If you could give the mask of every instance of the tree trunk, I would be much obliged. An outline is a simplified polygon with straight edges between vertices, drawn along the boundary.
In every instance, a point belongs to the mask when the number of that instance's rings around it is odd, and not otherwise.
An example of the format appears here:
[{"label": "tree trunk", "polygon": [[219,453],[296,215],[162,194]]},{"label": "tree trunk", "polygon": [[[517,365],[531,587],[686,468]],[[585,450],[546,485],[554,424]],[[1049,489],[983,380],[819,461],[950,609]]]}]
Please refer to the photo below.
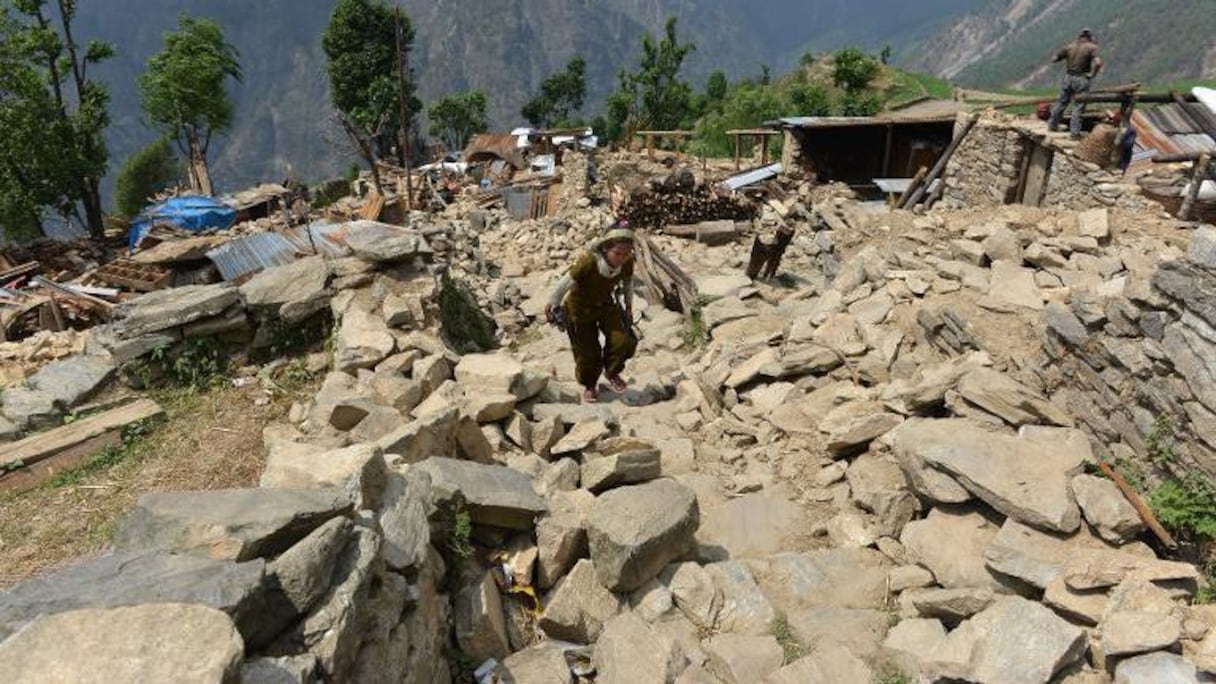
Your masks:
[{"label": "tree trunk", "polygon": [[85,216],[90,237],[97,240],[103,239],[105,228],[102,206],[102,202],[98,179],[94,178],[88,178],[83,181],[82,203],[85,209]]},{"label": "tree trunk", "polygon": [[189,151],[189,173],[192,190],[206,196],[213,196],[214,190],[203,144],[195,130],[191,129],[187,135]]}]

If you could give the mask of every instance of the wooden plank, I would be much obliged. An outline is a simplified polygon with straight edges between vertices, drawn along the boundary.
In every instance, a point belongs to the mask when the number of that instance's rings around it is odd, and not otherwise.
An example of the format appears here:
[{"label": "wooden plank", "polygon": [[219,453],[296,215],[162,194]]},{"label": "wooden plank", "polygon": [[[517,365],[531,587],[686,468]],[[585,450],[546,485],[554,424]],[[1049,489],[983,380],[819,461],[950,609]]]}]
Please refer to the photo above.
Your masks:
[{"label": "wooden plank", "polygon": [[1192,210],[1197,200],[1203,182],[1207,176],[1207,169],[1211,162],[1210,154],[1205,153],[1200,155],[1199,159],[1193,164],[1190,189],[1182,204],[1178,217],[1184,221],[1190,221]]},{"label": "wooden plank", "polygon": [[53,478],[60,473],[81,466],[109,446],[120,446],[122,441],[121,428],[114,428],[104,433],[61,451],[52,458],[46,459],[25,468],[10,472],[0,477],[0,491],[19,492],[32,489]]},{"label": "wooden plank", "polygon": [[129,424],[162,414],[163,410],[152,400],[142,399],[135,402],[92,416],[84,418],[70,424],[28,437],[12,444],[4,452],[4,464],[19,462],[27,466],[53,457],[57,454],[112,430],[119,429]]}]

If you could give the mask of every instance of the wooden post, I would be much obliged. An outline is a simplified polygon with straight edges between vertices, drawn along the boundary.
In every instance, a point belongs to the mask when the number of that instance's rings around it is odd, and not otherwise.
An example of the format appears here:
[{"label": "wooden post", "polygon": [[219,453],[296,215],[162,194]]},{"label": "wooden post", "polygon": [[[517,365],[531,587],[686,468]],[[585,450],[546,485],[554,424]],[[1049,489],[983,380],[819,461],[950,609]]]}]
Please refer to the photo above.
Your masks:
[{"label": "wooden post", "polygon": [[1189,221],[1203,181],[1207,174],[1207,169],[1211,161],[1211,156],[1205,152],[1199,158],[1193,166],[1190,190],[1182,205],[1179,214],[1179,218],[1185,221]]},{"label": "wooden post", "polygon": [[909,185],[901,195],[895,205],[895,208],[904,208],[908,199],[920,186],[928,172],[929,168],[925,166],[921,166],[913,178]]},{"label": "wooden post", "polygon": [[768,136],[763,135],[756,136],[759,141],[761,148],[761,166],[768,166],[768,159],[767,144]]},{"label": "wooden post", "polygon": [[649,132],[646,137],[647,150],[648,158],[653,160],[654,158],[655,135]]},{"label": "wooden post", "polygon": [[889,123],[886,127],[886,135],[884,153],[882,165],[882,177],[886,178],[890,177],[890,162],[892,150],[894,126]]},{"label": "wooden post", "polygon": [[960,134],[953,139],[941,157],[924,180],[924,184],[914,192],[905,205],[908,209],[914,207],[924,196],[927,189],[931,186],[933,181],[942,175],[951,157],[978,121],[979,115],[973,115],[966,123]]},{"label": "wooden post", "polygon": [[734,140],[734,167],[736,171],[740,171],[741,145],[741,136],[737,133],[733,134]]}]

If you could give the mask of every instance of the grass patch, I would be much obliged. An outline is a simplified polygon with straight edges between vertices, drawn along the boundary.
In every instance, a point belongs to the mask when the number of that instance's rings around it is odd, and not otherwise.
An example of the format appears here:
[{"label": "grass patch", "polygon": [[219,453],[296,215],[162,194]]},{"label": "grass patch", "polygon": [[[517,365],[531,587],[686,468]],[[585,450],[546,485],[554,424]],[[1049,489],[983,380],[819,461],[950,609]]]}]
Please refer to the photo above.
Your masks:
[{"label": "grass patch", "polygon": [[150,443],[148,438],[166,421],[163,415],[142,420],[122,427],[120,444],[107,446],[95,457],[78,467],[61,472],[46,483],[44,487],[53,488],[78,485],[90,476],[107,470],[125,461],[146,456]]},{"label": "grass patch", "polygon": [[894,666],[888,665],[875,669],[872,684],[912,684],[912,680],[910,676]]},{"label": "grass patch", "polygon": [[786,615],[779,613],[771,624],[771,632],[783,650],[783,663],[787,665],[801,658],[807,654],[807,650],[797,639],[790,628]]},{"label": "grass patch", "polygon": [[689,312],[684,329],[682,333],[682,339],[685,347],[694,350],[702,348],[708,343],[709,339],[708,329],[705,323],[702,312],[701,306],[697,305]]},{"label": "grass patch", "polygon": [[1173,531],[1207,541],[1216,540],[1216,486],[1204,475],[1192,471],[1181,479],[1167,480],[1151,493],[1150,500],[1151,506],[1164,526]]}]

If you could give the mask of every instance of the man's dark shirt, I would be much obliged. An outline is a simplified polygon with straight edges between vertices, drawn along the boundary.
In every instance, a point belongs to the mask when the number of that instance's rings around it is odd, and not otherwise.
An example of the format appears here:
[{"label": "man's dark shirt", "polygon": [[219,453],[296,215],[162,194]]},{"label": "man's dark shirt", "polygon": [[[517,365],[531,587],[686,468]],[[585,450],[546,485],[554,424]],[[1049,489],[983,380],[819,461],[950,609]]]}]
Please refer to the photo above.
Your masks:
[{"label": "man's dark shirt", "polygon": [[1094,63],[1098,56],[1098,45],[1091,41],[1077,40],[1062,49],[1056,56],[1056,61],[1066,60],[1067,74],[1077,76],[1081,75],[1088,76],[1092,74]]}]

